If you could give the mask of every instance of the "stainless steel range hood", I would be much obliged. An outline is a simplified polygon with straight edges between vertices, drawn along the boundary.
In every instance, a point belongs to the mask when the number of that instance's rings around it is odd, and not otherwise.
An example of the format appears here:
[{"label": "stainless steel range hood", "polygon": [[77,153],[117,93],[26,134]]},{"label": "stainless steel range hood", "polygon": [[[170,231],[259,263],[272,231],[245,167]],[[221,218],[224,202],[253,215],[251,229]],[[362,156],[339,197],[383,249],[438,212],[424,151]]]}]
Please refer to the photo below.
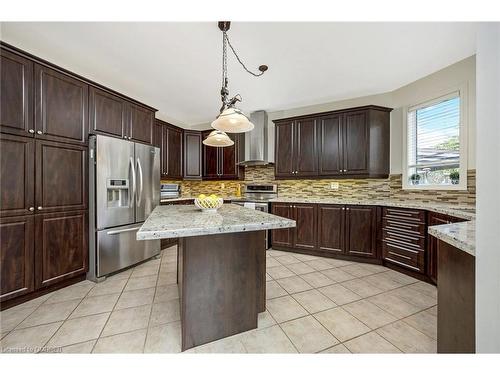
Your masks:
[{"label": "stainless steel range hood", "polygon": [[241,165],[248,166],[265,165],[274,163],[274,126],[269,126],[267,112],[263,111],[257,111],[250,114],[250,121],[256,126],[252,131],[245,133],[245,153],[243,161],[240,162]]}]

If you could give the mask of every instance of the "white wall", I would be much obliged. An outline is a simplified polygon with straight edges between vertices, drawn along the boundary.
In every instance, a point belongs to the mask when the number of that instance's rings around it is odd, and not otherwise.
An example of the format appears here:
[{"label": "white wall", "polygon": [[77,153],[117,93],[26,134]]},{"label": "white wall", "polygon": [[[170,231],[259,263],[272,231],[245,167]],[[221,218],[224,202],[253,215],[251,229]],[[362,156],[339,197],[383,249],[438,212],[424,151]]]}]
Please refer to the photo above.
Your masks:
[{"label": "white wall", "polygon": [[500,353],[500,236],[499,232],[500,226],[500,91],[500,23],[484,23],[479,29],[477,44],[477,209],[476,236],[476,351],[480,353]]}]

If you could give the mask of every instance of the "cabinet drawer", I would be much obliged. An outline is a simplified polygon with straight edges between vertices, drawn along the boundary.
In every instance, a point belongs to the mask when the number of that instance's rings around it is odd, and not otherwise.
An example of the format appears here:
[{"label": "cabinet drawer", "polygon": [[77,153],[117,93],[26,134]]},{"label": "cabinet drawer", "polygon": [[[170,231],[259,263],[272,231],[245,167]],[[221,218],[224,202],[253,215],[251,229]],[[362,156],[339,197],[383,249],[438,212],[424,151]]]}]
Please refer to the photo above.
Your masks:
[{"label": "cabinet drawer", "polygon": [[384,260],[388,261],[394,264],[405,267],[418,272],[424,272],[424,251],[420,250],[411,250],[397,244],[383,240],[383,256]]},{"label": "cabinet drawer", "polygon": [[384,218],[407,222],[416,222],[425,223],[425,211],[408,209],[400,208],[396,208],[384,207],[383,212],[383,216]]},{"label": "cabinet drawer", "polygon": [[426,234],[425,230],[426,228],[425,224],[416,222],[403,221],[403,220],[384,217],[382,221],[382,225],[384,229],[387,229],[396,232],[407,233],[411,235],[425,236]]},{"label": "cabinet drawer", "polygon": [[394,242],[402,246],[414,249],[425,250],[425,237],[415,235],[399,231],[395,231],[385,228],[383,230],[383,240]]}]

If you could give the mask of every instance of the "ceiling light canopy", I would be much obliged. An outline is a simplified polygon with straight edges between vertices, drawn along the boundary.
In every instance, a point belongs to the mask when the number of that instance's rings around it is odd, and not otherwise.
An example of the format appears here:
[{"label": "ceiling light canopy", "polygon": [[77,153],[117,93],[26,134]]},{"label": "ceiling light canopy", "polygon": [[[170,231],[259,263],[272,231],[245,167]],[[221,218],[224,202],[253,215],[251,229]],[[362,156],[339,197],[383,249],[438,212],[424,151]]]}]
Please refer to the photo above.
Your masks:
[{"label": "ceiling light canopy", "polygon": [[227,33],[230,27],[230,22],[225,21],[217,23],[223,34],[223,53],[222,76],[222,82],[221,95],[222,105],[219,116],[213,121],[211,125],[213,128],[222,132],[233,133],[241,133],[251,131],[254,127],[247,116],[235,106],[236,103],[241,101],[241,96],[237,93],[233,98],[229,98],[227,71],[227,45],[228,45],[238,61],[248,73],[256,77],[261,76],[269,68],[265,65],[258,66],[259,72],[255,73],[249,70],[243,63],[237,54],[230,42]]},{"label": "ceiling light canopy", "polygon": [[224,132],[219,130],[213,130],[208,136],[202,143],[208,146],[219,147],[225,147],[234,145],[234,141],[230,139],[228,135]]}]

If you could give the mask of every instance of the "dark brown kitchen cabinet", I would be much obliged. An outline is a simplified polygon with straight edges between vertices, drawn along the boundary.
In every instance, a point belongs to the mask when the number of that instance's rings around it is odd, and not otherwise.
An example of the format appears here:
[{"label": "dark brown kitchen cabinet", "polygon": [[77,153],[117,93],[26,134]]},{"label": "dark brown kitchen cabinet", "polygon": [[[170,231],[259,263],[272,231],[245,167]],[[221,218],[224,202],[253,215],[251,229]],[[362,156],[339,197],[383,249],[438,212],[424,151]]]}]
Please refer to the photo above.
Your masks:
[{"label": "dark brown kitchen cabinet", "polygon": [[5,134],[0,134],[0,216],[14,216],[30,214],[34,212],[35,184],[34,178],[35,168],[34,164],[35,150],[35,140],[31,138]]},{"label": "dark brown kitchen cabinet", "polygon": [[88,126],[88,84],[80,80],[67,75],[45,66],[35,64],[35,130],[37,138],[55,141],[85,144],[87,144]]},{"label": "dark brown kitchen cabinet", "polygon": [[92,132],[99,133],[105,135],[117,137],[126,137],[127,118],[126,109],[126,101],[123,99],[106,91],[105,91],[92,86],[89,89],[89,114],[90,128]]},{"label": "dark brown kitchen cabinet", "polygon": [[[244,168],[238,164],[241,157],[241,147],[243,147],[242,134],[235,134],[229,133],[228,136],[234,141],[234,145],[225,147],[202,146],[203,152],[203,179],[209,180],[218,179],[223,179],[227,180],[236,179],[243,179]],[[209,135],[211,131],[202,132],[202,138],[204,139]]]},{"label": "dark brown kitchen cabinet", "polygon": [[23,216],[3,218],[0,219],[0,300],[1,302],[32,292],[34,288],[34,216]]},{"label": "dark brown kitchen cabinet", "polygon": [[344,233],[345,227],[345,206],[341,205],[330,205],[318,204],[318,250],[323,251],[340,254],[344,253],[344,241],[345,237]]},{"label": "dark brown kitchen cabinet", "polygon": [[184,130],[184,149],[183,170],[184,168],[183,178],[187,180],[202,180],[202,136],[201,132],[197,131],[190,131]]},{"label": "dark brown kitchen cabinet", "polygon": [[342,133],[344,117],[343,114],[336,114],[320,118],[318,122],[319,143],[319,176],[337,176],[343,174],[343,131]]},{"label": "dark brown kitchen cabinet", "polygon": [[294,163],[294,150],[295,142],[294,129],[295,129],[293,121],[286,121],[284,122],[276,123],[275,130],[275,176],[278,178],[293,177],[295,172]]},{"label": "dark brown kitchen cabinet", "polygon": [[155,146],[160,148],[161,155],[160,162],[161,167],[160,170],[162,178],[178,179],[182,178],[183,141],[183,130],[160,120],[156,120],[155,127],[155,131],[156,133],[154,143]]},{"label": "dark brown kitchen cabinet", "polygon": [[23,57],[5,50],[0,49],[0,131],[6,133],[28,136],[33,136],[34,132],[34,128],[32,116],[33,112],[33,62]]},{"label": "dark brown kitchen cabinet", "polygon": [[389,173],[389,161],[390,113],[391,109],[376,106],[361,107],[285,119],[275,120],[276,135],[275,140],[275,178],[298,178],[302,177],[315,178],[337,177],[346,178],[366,178],[370,177],[383,178],[387,177]]},{"label": "dark brown kitchen cabinet", "polygon": [[154,111],[139,105],[132,103],[127,103],[128,111],[128,130],[127,139],[148,144],[152,144],[153,140]]},{"label": "dark brown kitchen cabinet", "polygon": [[377,258],[376,236],[377,234],[376,211],[376,207],[372,206],[346,206],[345,211],[345,254],[353,256],[371,258]]},{"label": "dark brown kitchen cabinet", "polygon": [[36,247],[35,248],[35,284],[37,288],[49,286],[74,277],[87,272],[88,268],[88,216],[87,211],[77,211],[73,212],[56,213],[36,215],[35,232]]},{"label": "dark brown kitchen cabinet", "polygon": [[[426,268],[427,274],[432,281],[437,285],[438,273],[438,244],[439,240],[435,237],[427,233],[427,263]],[[452,223],[466,221],[465,219],[458,218],[443,214],[439,213],[429,212],[428,217],[428,225],[431,226],[448,224]]]},{"label": "dark brown kitchen cabinet", "polygon": [[36,141],[35,162],[35,192],[36,212],[48,212],[84,209],[88,208],[87,157],[87,147],[77,145],[65,144],[47,141]]},{"label": "dark brown kitchen cabinet", "polygon": [[294,242],[293,246],[298,249],[302,249],[307,250],[312,249],[316,249],[317,245],[317,204],[293,204],[293,218],[296,222],[296,227],[294,231]]},{"label": "dark brown kitchen cabinet", "polygon": [[[273,246],[278,247],[285,248],[289,248],[293,246],[294,238],[294,228],[285,228],[283,229],[278,229],[272,230],[272,242]],[[286,218],[291,219],[294,217],[292,204],[284,203],[273,203],[271,210],[272,214]]]}]

